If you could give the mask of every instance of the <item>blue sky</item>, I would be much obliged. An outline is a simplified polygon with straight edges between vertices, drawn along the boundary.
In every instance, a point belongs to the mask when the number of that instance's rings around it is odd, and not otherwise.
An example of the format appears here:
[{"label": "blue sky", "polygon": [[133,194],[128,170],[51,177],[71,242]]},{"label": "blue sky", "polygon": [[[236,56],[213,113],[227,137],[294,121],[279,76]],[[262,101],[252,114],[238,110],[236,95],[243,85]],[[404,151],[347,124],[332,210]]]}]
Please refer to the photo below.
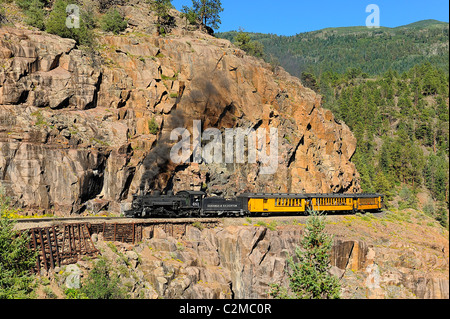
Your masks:
[{"label": "blue sky", "polygon": [[[380,25],[388,27],[395,27],[426,19],[433,19],[449,22],[449,0],[312,0],[222,0],[222,6],[224,10],[221,15],[222,23],[218,31],[222,32],[236,30],[241,27],[250,32],[272,33],[280,35],[294,35],[302,32],[313,31],[329,27],[360,26],[365,24],[366,18],[371,14],[366,12],[366,7],[370,4],[377,4],[380,9]],[[173,5],[179,10],[185,5],[192,6],[192,0],[172,0]]]}]

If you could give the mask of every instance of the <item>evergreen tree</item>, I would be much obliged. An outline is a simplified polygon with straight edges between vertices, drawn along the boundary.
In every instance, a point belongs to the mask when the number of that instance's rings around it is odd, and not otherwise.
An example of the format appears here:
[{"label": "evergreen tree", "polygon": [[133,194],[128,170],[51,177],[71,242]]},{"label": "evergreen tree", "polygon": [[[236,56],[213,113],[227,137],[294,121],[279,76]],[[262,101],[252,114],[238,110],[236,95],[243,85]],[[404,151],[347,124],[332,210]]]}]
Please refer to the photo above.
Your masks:
[{"label": "evergreen tree", "polygon": [[151,8],[155,13],[157,17],[157,22],[158,32],[160,35],[164,35],[170,32],[170,27],[174,25],[174,18],[170,15],[170,11],[173,7],[171,0],[153,0]]},{"label": "evergreen tree", "polygon": [[199,18],[203,26],[211,28],[217,30],[221,22],[219,14],[223,11],[221,0],[192,0],[193,5],[193,9],[196,14]]},{"label": "evergreen tree", "polygon": [[31,298],[34,287],[34,277],[31,273],[32,268],[36,262],[36,255],[28,247],[29,238],[25,231],[22,235],[13,229],[15,224],[8,216],[10,211],[9,202],[9,198],[4,195],[3,189],[0,189],[0,299],[20,299]]},{"label": "evergreen tree", "polygon": [[291,255],[288,259],[288,263],[290,270],[288,273],[289,279],[289,290],[276,284],[272,285],[271,296],[278,299],[292,298],[299,299],[340,299],[340,286],[339,279],[335,276],[328,273],[331,267],[329,254],[332,247],[332,238],[324,232],[326,223],[325,217],[314,211],[309,211],[310,215],[306,225],[306,233],[301,242],[301,247],[297,247],[295,252],[298,262],[295,262]]},{"label": "evergreen tree", "polygon": [[183,6],[181,12],[182,12],[181,16],[185,18],[187,23],[188,21],[190,25],[196,25],[198,22],[198,18],[197,14],[194,10],[193,8],[187,6]]},{"label": "evergreen tree", "polygon": [[263,57],[264,53],[264,49],[261,43],[257,41],[253,41],[248,34],[242,30],[244,29],[240,29],[240,31],[234,39],[234,44],[247,53],[253,56],[259,57]]}]

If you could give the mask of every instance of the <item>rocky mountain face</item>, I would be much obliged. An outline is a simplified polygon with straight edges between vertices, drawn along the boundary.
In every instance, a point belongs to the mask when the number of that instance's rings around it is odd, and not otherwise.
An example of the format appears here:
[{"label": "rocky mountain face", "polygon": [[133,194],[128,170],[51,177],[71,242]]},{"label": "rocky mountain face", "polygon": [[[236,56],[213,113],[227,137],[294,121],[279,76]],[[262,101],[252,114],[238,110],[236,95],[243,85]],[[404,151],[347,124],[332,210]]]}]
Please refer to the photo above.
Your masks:
[{"label": "rocky mountain face", "polygon": [[[120,281],[131,298],[208,299],[269,299],[270,285],[277,284],[289,287],[287,255],[295,256],[295,250],[300,244],[305,228],[306,217],[291,218],[227,219],[213,228],[204,227],[200,224],[179,229],[145,228],[142,242],[134,245],[117,242],[105,242],[101,235],[93,235],[96,247],[101,251],[101,256],[111,263],[111,271],[120,277]],[[335,236],[330,254],[331,272],[339,278],[341,285],[341,299],[449,299],[448,260],[448,232],[422,213],[410,211],[376,217],[360,216],[327,216],[326,233]],[[69,267],[55,270],[54,280],[53,291],[64,299],[63,291],[68,287],[74,288],[66,275],[75,267],[79,277],[75,282],[84,282],[95,261],[84,259]],[[398,217],[404,216],[404,221]]]},{"label": "rocky mountain face", "polygon": [[[27,209],[43,209],[65,214],[106,209],[119,212],[121,203],[130,200],[132,194],[154,190],[204,189],[211,194],[230,196],[247,191],[256,192],[359,192],[359,175],[351,161],[357,142],[346,125],[335,121],[333,114],[321,107],[321,97],[303,86],[297,78],[291,76],[281,68],[273,68],[261,60],[248,56],[229,42],[183,26],[186,22],[174,11],[178,27],[167,37],[155,36],[153,18],[146,6],[132,1],[119,9],[128,17],[130,26],[123,35],[99,34],[95,52],[78,48],[74,41],[42,32],[7,26],[0,28],[0,184],[16,203]],[[262,163],[250,164],[175,164],[170,159],[170,151],[175,142],[169,139],[173,128],[186,128],[193,134],[193,120],[201,121],[203,130],[216,127],[223,132],[225,128],[259,129],[278,128],[278,167],[274,175],[261,175]]]},{"label": "rocky mountain face", "polygon": [[[186,233],[171,236],[160,229],[147,236],[148,240],[136,250],[141,257],[143,276],[149,280],[155,291],[155,295],[165,298],[183,298],[206,299],[217,298],[260,299],[269,298],[270,285],[276,283],[288,287],[288,273],[287,256],[295,256],[295,250],[299,245],[304,232],[304,225],[293,219],[277,221],[273,218],[264,222],[272,222],[272,227],[258,226],[258,220],[253,220],[254,225],[245,225],[248,220],[243,223],[226,221],[222,227],[200,230],[194,227],[187,227]],[[444,299],[449,297],[448,265],[448,232],[439,227],[416,224],[416,218],[429,220],[425,216],[418,214],[409,221],[390,221],[388,217],[366,219],[359,217],[328,217],[327,233],[334,236],[333,248],[330,254],[332,267],[330,271],[340,279],[342,299],[374,299],[393,298]],[[400,233],[408,231],[408,235],[386,238],[387,233]],[[416,236],[421,233],[422,239]],[[128,249],[123,245],[124,252]]]}]

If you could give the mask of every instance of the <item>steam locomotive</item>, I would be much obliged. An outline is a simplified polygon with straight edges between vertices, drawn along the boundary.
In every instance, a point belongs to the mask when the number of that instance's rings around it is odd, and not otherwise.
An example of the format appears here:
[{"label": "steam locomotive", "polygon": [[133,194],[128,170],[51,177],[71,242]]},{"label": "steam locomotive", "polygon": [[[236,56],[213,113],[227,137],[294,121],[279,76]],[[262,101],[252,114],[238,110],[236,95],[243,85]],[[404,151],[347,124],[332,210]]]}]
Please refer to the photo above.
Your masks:
[{"label": "steam locomotive", "polygon": [[197,191],[181,191],[176,194],[170,192],[163,194],[156,192],[151,195],[138,196],[134,194],[131,209],[124,212],[126,217],[135,218],[163,217],[167,218],[190,217],[220,217],[231,216],[235,217],[281,215],[306,215],[309,209],[330,213],[345,212],[349,213],[366,212],[378,212],[384,208],[384,195],[380,194],[282,194],[260,193],[245,193],[234,199],[227,199],[219,197],[207,197],[206,193]]}]

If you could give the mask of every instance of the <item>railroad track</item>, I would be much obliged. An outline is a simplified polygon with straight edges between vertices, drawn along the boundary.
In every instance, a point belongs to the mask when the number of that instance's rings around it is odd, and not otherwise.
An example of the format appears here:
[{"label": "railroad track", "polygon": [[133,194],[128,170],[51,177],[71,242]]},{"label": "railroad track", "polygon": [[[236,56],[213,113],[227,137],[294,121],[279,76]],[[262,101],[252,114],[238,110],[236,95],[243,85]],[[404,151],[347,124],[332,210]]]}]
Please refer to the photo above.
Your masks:
[{"label": "railroad track", "polygon": [[[175,218],[161,217],[141,218],[119,217],[60,217],[38,218],[18,218],[13,220],[18,223],[34,223],[57,222],[97,222],[116,222],[143,223],[143,224],[155,222],[172,222],[176,223],[193,221],[191,222],[201,221],[199,222],[216,221],[223,218],[232,219],[242,219],[243,217],[224,217],[210,217],[206,218],[202,217],[183,217]],[[294,217],[308,217],[304,215],[298,215],[282,214],[280,215],[258,216],[249,216],[253,219],[258,218],[271,218]],[[355,214],[343,213],[335,213],[326,215],[326,217],[333,216],[342,216],[353,215]],[[381,217],[384,215],[385,211],[371,213],[376,217]]]},{"label": "railroad track", "polygon": [[135,220],[135,221],[140,219],[134,219],[123,217],[49,217],[47,218],[19,218],[13,219],[15,222],[20,223],[30,223],[57,222],[70,222],[75,221],[79,222],[100,221],[116,221]]},{"label": "railroad track", "polygon": [[218,218],[166,218],[162,217],[158,218],[140,218],[118,217],[55,217],[51,218],[21,218],[13,219],[16,223],[16,229],[23,229],[37,227],[41,227],[41,225],[58,225],[74,223],[100,224],[138,224],[142,225],[165,224],[191,224],[196,222],[207,223],[216,223],[221,220]]}]

